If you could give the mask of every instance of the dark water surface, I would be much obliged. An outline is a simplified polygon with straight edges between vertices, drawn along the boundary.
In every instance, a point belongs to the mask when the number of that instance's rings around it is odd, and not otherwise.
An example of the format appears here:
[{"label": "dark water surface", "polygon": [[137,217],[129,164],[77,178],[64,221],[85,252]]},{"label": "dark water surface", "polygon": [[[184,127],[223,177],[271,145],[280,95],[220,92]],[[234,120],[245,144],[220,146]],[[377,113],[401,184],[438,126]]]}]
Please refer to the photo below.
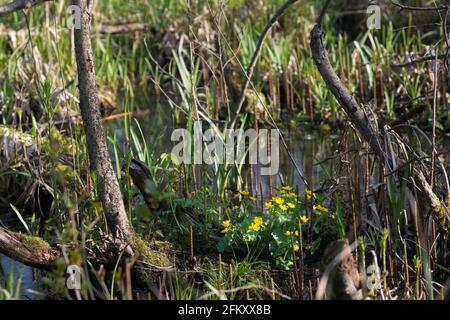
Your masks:
[{"label": "dark water surface", "polygon": [[[247,185],[259,199],[261,204],[273,195],[273,190],[287,184],[298,187],[301,193],[305,190],[306,186],[303,179],[298,173],[296,167],[307,182],[310,188],[314,190],[320,188],[325,179],[329,176],[333,176],[333,166],[336,162],[333,157],[337,154],[338,137],[334,135],[324,135],[318,130],[307,131],[301,128],[294,129],[282,129],[281,131],[288,147],[291,157],[280,141],[279,158],[280,165],[278,174],[270,176],[263,176],[259,174],[258,166],[248,167],[247,170],[253,170],[253,174],[245,174]],[[110,143],[115,138],[119,151],[119,158],[128,147],[127,141],[133,146],[146,144],[151,155],[156,159],[163,153],[170,153],[176,142],[171,142],[171,135],[174,129],[186,127],[182,125],[175,125],[174,112],[170,107],[159,106],[153,108],[154,110],[133,115],[130,120],[120,118],[105,122]],[[30,290],[36,289],[33,279],[33,269],[0,255],[1,265],[7,277],[13,277],[15,285],[21,284],[20,295],[21,299],[32,299],[37,298]],[[126,120],[136,134],[127,139],[124,127]],[[111,156],[115,162],[114,153],[111,149]],[[136,153],[143,152],[133,147]],[[204,131],[208,124],[204,122]]]}]

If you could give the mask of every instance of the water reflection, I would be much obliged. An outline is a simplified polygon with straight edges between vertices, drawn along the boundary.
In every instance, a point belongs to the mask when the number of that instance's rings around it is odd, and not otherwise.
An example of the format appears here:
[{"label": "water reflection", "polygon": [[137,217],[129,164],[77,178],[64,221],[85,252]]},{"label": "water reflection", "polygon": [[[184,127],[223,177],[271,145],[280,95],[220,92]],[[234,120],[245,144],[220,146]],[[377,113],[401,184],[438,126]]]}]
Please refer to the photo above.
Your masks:
[{"label": "water reflection", "polygon": [[[279,160],[280,164],[278,173],[271,176],[261,176],[259,165],[247,166],[242,174],[248,187],[253,194],[258,196],[261,202],[270,197],[275,188],[279,188],[285,184],[297,186],[303,192],[307,186],[298,173],[293,161],[307,182],[310,188],[314,189],[318,188],[324,179],[324,170],[329,171],[331,163],[327,162],[320,165],[314,164],[336,153],[337,137],[330,135],[323,135],[318,131],[306,131],[301,129],[289,130],[282,129],[282,132],[292,159],[280,141]],[[141,145],[144,139],[148,149],[156,158],[163,153],[169,153],[176,143],[171,141],[170,137],[174,129],[181,128],[186,128],[186,125],[175,125],[173,109],[159,105],[152,111],[142,114],[136,114],[131,117],[131,125]],[[112,121],[107,124],[109,137],[116,135],[117,144],[123,153],[128,149],[124,123],[125,119],[121,119],[116,121]],[[205,131],[208,124],[205,120],[203,124]]]},{"label": "water reflection", "polygon": [[0,264],[2,272],[0,272],[0,284],[8,284],[7,288],[2,289],[7,290],[11,297],[9,298],[17,298],[27,300],[31,300],[36,298],[34,291],[35,287],[34,279],[33,274],[33,269],[9,258],[5,256],[0,254]]}]

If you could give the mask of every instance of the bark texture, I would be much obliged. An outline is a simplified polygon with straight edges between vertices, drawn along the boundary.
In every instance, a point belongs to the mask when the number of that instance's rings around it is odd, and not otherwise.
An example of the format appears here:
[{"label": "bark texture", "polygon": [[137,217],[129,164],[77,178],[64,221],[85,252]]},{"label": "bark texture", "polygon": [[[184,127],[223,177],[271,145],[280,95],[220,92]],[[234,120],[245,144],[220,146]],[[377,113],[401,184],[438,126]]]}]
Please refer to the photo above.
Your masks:
[{"label": "bark texture", "polygon": [[90,31],[91,27],[91,19],[86,0],[71,0],[72,5],[78,5],[81,9],[81,28],[74,30],[75,49],[79,84],[80,107],[87,144],[91,168],[97,175],[97,180],[101,202],[108,226],[114,238],[115,244],[122,250],[126,249],[132,255],[132,251],[129,245],[134,235],[130,222],[128,220],[119,186],[108,151],[100,110],[98,106],[98,98]]},{"label": "bark texture", "polygon": [[331,65],[323,43],[323,38],[324,32],[320,24],[316,24],[311,32],[311,48],[314,61],[328,88],[333,94],[349,117],[351,122],[356,126],[358,130],[369,144],[373,151],[384,159],[384,155],[383,140],[378,132],[374,130],[365,111],[356,100],[350,91],[346,87],[339,78]]},{"label": "bark texture", "polygon": [[29,266],[48,270],[52,268],[56,259],[59,255],[58,251],[50,246],[47,242],[39,238],[25,235],[20,233],[13,232],[0,227],[0,252],[5,255],[17,261],[19,261]]}]

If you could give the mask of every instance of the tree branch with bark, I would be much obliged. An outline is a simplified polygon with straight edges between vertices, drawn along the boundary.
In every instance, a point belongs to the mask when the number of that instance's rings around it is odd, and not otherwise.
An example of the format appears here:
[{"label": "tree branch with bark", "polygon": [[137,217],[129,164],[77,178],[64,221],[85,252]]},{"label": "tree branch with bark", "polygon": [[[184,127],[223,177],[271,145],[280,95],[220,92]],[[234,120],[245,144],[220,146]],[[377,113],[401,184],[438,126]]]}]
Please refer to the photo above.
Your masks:
[{"label": "tree branch with bark", "polygon": [[149,264],[158,266],[167,267],[170,263],[165,255],[151,250],[145,242],[134,231],[128,219],[117,178],[108,151],[105,132],[102,123],[102,119],[99,107],[93,54],[91,42],[91,15],[88,8],[88,0],[71,0],[72,5],[80,6],[81,12],[81,29],[74,29],[74,37],[79,86],[80,105],[91,168],[97,177],[100,198],[108,227],[113,236],[115,248],[121,252],[125,251],[129,255]]},{"label": "tree branch with bark", "polygon": [[5,16],[14,12],[17,11],[30,8],[48,1],[54,1],[52,0],[17,0],[10,3],[5,4],[0,6],[0,17]]},{"label": "tree branch with bark", "polygon": [[[329,60],[327,52],[324,45],[324,33],[321,23],[315,25],[310,34],[310,45],[312,52],[312,56],[320,74],[325,82],[328,88],[332,93],[346,113],[352,123],[367,142],[372,150],[379,158],[384,166],[390,171],[394,169],[394,164],[398,162],[398,155],[385,151],[384,138],[384,133],[370,123],[366,110],[356,100],[352,93],[346,87],[334,70]],[[437,197],[422,171],[417,168],[413,168],[412,177],[415,183],[413,187],[418,186],[421,197],[430,205],[435,220],[443,231],[447,234],[450,230],[450,221],[448,208],[444,202]]]},{"label": "tree branch with bark", "polygon": [[[160,267],[167,267],[171,265],[167,257],[163,254],[150,249],[147,243],[138,236],[133,229],[126,212],[117,178],[109,155],[98,100],[93,51],[91,43],[91,16],[90,11],[92,2],[85,0],[72,0],[70,4],[79,6],[81,15],[81,24],[79,29],[74,29],[75,52],[76,56],[80,107],[87,144],[91,170],[96,175],[100,199],[108,228],[113,237],[113,249],[121,254],[125,252],[128,256],[132,257],[145,264]],[[53,263],[59,255],[58,250],[54,249],[46,242],[40,238],[27,236],[0,228],[0,252],[14,259],[34,267],[50,269]],[[0,13],[6,14],[45,2],[45,0],[31,0],[27,1],[16,1],[10,4],[0,7]]]},{"label": "tree branch with bark", "polygon": [[133,255],[132,249],[129,245],[131,236],[133,232],[131,225],[128,220],[119,186],[108,151],[105,134],[98,102],[97,88],[93,55],[90,32],[91,26],[91,19],[90,14],[87,10],[87,0],[77,0],[70,3],[81,8],[81,20],[80,29],[74,29],[75,52],[77,65],[79,86],[80,107],[86,139],[91,168],[97,176],[97,181],[99,189],[99,193],[105,217],[109,228],[120,251],[125,250],[131,255]]},{"label": "tree branch with bark", "polygon": [[20,233],[11,231],[0,227],[0,252],[5,255],[17,261],[19,261],[29,266],[48,270],[52,268],[57,257],[60,255],[58,250],[52,247],[45,241],[37,237],[30,236]]}]

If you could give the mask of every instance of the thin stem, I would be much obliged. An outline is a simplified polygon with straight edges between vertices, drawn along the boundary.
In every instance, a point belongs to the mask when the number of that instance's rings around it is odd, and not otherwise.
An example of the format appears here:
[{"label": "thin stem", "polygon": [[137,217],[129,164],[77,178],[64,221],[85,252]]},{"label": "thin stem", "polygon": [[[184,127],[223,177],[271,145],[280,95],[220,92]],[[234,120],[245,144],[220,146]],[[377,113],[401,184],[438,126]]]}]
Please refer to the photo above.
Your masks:
[{"label": "thin stem", "polygon": [[247,90],[252,77],[253,73],[264,43],[264,41],[272,27],[284,13],[291,5],[299,0],[287,0],[282,7],[279,8],[272,17],[265,27],[259,39],[254,53],[250,64],[247,69],[246,73],[244,75],[244,80],[242,84],[241,90],[240,97],[234,118],[231,125],[231,129],[233,129],[236,122],[239,114],[243,106],[245,99],[245,93]]}]

